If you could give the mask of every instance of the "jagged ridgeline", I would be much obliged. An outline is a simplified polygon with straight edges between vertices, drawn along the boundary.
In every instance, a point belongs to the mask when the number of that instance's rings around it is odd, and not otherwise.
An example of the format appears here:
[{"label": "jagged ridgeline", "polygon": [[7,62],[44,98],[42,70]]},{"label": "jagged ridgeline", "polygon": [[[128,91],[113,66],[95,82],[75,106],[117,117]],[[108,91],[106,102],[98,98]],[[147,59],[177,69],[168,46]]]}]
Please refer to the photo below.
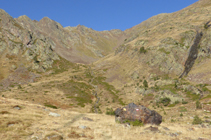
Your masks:
[{"label": "jagged ridgeline", "polygon": [[25,67],[27,70],[35,72],[45,72],[51,70],[56,63],[58,64],[64,60],[60,61],[58,60],[64,59],[73,63],[79,63],[88,64],[93,62],[103,57],[113,51],[113,48],[119,44],[124,37],[124,32],[120,30],[116,30],[106,31],[99,32],[87,27],[79,25],[76,27],[67,27],[63,28],[62,25],[46,17],[45,17],[39,21],[29,19],[27,16],[21,16],[15,19],[5,12],[4,10],[0,9],[0,62],[2,67],[0,71],[0,80],[4,79],[19,67]]}]

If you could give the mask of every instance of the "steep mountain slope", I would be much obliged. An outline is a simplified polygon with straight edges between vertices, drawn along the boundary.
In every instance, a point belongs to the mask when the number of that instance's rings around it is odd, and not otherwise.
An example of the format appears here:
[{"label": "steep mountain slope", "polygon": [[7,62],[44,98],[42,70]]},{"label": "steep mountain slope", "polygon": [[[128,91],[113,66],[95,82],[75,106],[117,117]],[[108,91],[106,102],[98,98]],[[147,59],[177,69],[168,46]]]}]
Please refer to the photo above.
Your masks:
[{"label": "steep mountain slope", "polygon": [[[206,0],[201,0],[192,5],[177,12],[169,14],[161,14],[153,17],[132,28],[125,31],[126,34],[131,37],[127,38],[124,43],[117,48],[114,53],[100,60],[95,63],[96,67],[100,67],[108,68],[107,75],[109,83],[114,80],[118,80],[122,84],[130,82],[130,78],[128,80],[123,77],[131,77],[133,74],[138,75],[137,77],[154,77],[163,75],[167,75],[174,78],[178,78],[182,73],[184,69],[184,66],[189,54],[189,52],[194,43],[194,39],[196,38],[197,32],[202,32],[203,36],[198,41],[198,45],[196,45],[198,53],[197,58],[193,67],[189,74],[187,79],[191,79],[190,81],[194,82],[207,84],[211,84],[211,80],[208,75],[210,75],[209,72],[206,72],[210,63],[209,59],[211,54],[210,47],[210,32],[209,23],[206,23],[211,20],[211,5],[210,1]],[[202,77],[196,76],[200,73],[205,73]],[[202,69],[201,65],[205,64]],[[197,77],[199,78],[192,78]]]},{"label": "steep mountain slope", "polygon": [[[5,78],[19,67],[26,67],[27,70],[37,72],[44,72],[52,68],[56,60],[64,59],[73,63],[82,63],[86,64],[91,63],[103,57],[111,52],[124,40],[125,36],[123,31],[119,30],[104,31],[98,32],[84,26],[79,25],[76,27],[67,27],[63,28],[60,24],[46,17],[45,17],[39,21],[32,20],[25,16],[21,16],[15,20],[8,14],[4,10],[0,10],[0,61],[1,65],[0,76],[0,81]],[[58,60],[57,63],[61,63]]]}]

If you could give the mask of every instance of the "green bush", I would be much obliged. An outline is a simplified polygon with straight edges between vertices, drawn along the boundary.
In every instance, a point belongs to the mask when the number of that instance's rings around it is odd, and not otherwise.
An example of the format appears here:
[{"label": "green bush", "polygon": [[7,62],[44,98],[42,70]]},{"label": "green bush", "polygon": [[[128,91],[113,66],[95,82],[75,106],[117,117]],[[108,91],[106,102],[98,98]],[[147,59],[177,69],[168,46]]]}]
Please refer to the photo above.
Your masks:
[{"label": "green bush", "polygon": [[188,102],[183,100],[182,98],[182,104],[187,104]]},{"label": "green bush", "polygon": [[171,119],[172,124],[173,122],[177,122],[175,121],[177,120]]},{"label": "green bush", "polygon": [[143,46],[140,48],[140,53],[144,53],[145,54],[147,52]]},{"label": "green bush", "polygon": [[165,106],[167,106],[171,101],[171,99],[167,97],[163,98],[160,98],[160,103],[161,103]]},{"label": "green bush", "polygon": [[199,101],[198,99],[196,102],[196,109],[202,109],[202,106],[200,102]]},{"label": "green bush", "polygon": [[195,114],[194,119],[192,123],[193,124],[201,124],[202,122],[202,120],[196,115]]},{"label": "green bush", "polygon": [[148,83],[145,79],[143,83],[144,87],[148,88],[146,87],[148,87]]},{"label": "green bush", "polygon": [[115,111],[111,108],[107,108],[106,111],[106,115],[115,115]]},{"label": "green bush", "polygon": [[175,104],[178,104],[181,103],[177,100],[176,102],[175,100]]}]

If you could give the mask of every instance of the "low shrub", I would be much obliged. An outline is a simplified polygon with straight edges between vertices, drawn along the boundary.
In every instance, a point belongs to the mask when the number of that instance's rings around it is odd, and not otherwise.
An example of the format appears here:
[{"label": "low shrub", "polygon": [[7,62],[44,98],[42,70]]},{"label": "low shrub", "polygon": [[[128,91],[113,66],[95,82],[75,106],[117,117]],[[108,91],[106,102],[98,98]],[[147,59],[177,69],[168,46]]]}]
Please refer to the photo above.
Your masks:
[{"label": "low shrub", "polygon": [[160,98],[160,103],[161,103],[165,106],[167,106],[171,101],[171,99],[167,97],[163,98]]},{"label": "low shrub", "polygon": [[142,121],[141,123],[139,120],[132,121],[128,120],[126,120],[122,123],[128,123],[133,126],[143,126],[144,125]]},{"label": "low shrub", "polygon": [[202,109],[202,106],[200,102],[199,101],[198,99],[196,102],[196,109]]},{"label": "low shrub", "polygon": [[145,79],[143,83],[144,87],[148,88],[146,87],[148,87],[148,83]]},{"label": "low shrub", "polygon": [[144,50],[146,49],[142,46],[140,49],[140,53],[144,53],[144,55],[147,51],[148,50]]},{"label": "low shrub", "polygon": [[183,100],[182,98],[182,104],[187,104],[188,102]]},{"label": "low shrub", "polygon": [[107,108],[106,111],[106,115],[115,115],[115,110],[114,112],[113,108]]},{"label": "low shrub", "polygon": [[202,124],[202,120],[196,115],[195,114],[194,119],[192,123],[193,124]]},{"label": "low shrub", "polygon": [[44,104],[44,106],[49,107],[55,109],[59,109],[55,106],[50,104]]}]

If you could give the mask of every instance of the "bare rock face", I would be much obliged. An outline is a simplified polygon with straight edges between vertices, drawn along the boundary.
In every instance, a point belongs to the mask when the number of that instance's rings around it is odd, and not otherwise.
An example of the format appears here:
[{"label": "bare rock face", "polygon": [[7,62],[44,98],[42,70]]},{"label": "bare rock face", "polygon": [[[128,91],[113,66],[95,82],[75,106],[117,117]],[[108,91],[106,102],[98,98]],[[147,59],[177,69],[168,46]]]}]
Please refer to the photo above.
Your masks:
[{"label": "bare rock face", "polygon": [[143,123],[144,124],[153,124],[157,125],[161,124],[162,120],[162,116],[155,111],[147,108],[142,105],[137,105],[133,103],[129,103],[126,107],[121,108],[117,108],[115,112],[115,119],[121,123],[122,123],[127,120],[132,121],[137,121],[137,120]]}]

